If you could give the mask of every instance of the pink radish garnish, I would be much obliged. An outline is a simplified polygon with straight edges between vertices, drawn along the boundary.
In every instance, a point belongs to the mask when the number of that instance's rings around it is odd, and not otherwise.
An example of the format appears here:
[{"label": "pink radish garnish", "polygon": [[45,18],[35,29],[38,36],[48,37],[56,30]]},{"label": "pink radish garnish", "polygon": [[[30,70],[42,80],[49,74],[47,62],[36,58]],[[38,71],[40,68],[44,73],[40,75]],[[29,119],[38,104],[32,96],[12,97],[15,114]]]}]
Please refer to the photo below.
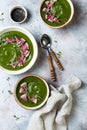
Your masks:
[{"label": "pink radish garnish", "polygon": [[30,98],[30,101],[36,104],[37,103],[37,99],[35,98]]},{"label": "pink radish garnish", "polygon": [[28,95],[24,94],[21,96],[21,100],[22,99],[25,101],[27,101],[27,96]]}]

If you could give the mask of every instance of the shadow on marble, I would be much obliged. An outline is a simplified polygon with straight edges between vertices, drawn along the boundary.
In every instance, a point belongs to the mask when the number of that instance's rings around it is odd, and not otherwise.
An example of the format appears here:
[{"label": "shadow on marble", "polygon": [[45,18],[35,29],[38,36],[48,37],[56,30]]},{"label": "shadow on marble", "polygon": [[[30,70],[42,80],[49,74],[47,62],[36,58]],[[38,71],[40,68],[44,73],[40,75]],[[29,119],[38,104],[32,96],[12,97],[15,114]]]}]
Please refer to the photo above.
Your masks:
[{"label": "shadow on marble", "polygon": [[[87,130],[87,114],[86,116],[87,110],[86,111],[87,103],[87,99],[85,93],[87,90],[87,84],[86,83],[82,83],[82,85],[80,89],[74,93],[73,92],[72,98],[73,96],[73,103],[72,107],[73,105],[70,116],[68,117],[67,118],[67,122],[71,123],[69,122],[72,121],[72,122],[71,127],[75,128],[74,127],[75,124],[76,127],[77,125],[77,130]],[[73,126],[72,124],[74,124]]]},{"label": "shadow on marble", "polygon": [[27,12],[27,18],[25,22],[28,23],[31,17],[31,15],[30,11],[26,8]]},{"label": "shadow on marble", "polygon": [[[72,27],[70,26],[74,27],[72,26],[79,27],[80,25],[84,25],[85,19],[87,15],[87,10],[85,9],[85,5],[80,4],[77,2],[73,2],[74,8],[74,15],[72,20],[68,26],[68,27]],[[84,11],[83,9],[84,6]]]},{"label": "shadow on marble", "polygon": [[75,2],[73,3],[74,7],[74,15],[72,20],[69,25],[70,26],[79,26],[80,22],[81,24],[81,20],[79,20],[79,18],[82,12],[81,8],[78,4],[78,3]]}]

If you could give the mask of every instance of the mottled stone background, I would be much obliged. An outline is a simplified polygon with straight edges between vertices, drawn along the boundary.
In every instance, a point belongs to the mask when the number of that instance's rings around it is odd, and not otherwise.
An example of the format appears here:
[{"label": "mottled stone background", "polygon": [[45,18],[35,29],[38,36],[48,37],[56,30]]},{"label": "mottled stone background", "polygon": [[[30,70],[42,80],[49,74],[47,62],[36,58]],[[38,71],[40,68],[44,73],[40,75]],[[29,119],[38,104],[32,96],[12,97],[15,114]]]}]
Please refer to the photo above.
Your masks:
[{"label": "mottled stone background", "polygon": [[[0,29],[4,27],[11,26],[19,26],[24,28],[28,30],[33,34],[36,39],[38,43],[39,51],[39,55],[36,63],[31,70],[21,75],[15,76],[8,75],[2,72],[0,72],[0,130],[26,130],[29,121],[33,112],[34,111],[30,111],[22,109],[21,107],[17,105],[14,99],[13,94],[9,94],[9,89],[12,93],[13,92],[14,86],[18,79],[24,75],[31,73],[37,74],[45,78],[48,82],[54,84],[56,88],[57,87],[58,87],[62,84],[73,74],[77,75],[83,82],[82,88],[73,94],[73,106],[71,114],[67,119],[68,123],[68,130],[87,130],[87,0],[72,0],[73,3],[75,8],[75,14],[71,23],[66,27],[62,29],[52,29],[45,25],[41,19],[39,13],[39,8],[41,1],[42,0],[0,0],[0,14],[3,12],[5,14],[2,16],[0,15],[0,19],[4,18],[4,20],[0,20]],[[60,72],[57,67],[55,63],[54,64],[56,70],[58,82],[54,83],[51,81],[49,69],[47,60],[46,53],[42,48],[41,50],[39,43],[41,36],[43,33],[47,33],[52,39],[52,47],[53,49],[57,54],[59,51],[63,53],[62,54],[60,59],[65,68],[65,72]],[[11,8],[17,4],[22,5],[27,8],[27,9],[29,13],[29,17],[27,21],[25,23],[21,24],[17,24],[10,20],[9,13]]]}]

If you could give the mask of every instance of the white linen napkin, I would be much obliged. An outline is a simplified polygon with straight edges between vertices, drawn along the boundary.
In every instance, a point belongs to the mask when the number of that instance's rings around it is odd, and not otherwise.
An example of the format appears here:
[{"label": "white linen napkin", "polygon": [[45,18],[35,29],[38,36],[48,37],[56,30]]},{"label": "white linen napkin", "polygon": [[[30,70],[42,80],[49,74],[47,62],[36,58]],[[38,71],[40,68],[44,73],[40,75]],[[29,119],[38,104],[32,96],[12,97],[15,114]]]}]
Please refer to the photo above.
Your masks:
[{"label": "white linen napkin", "polygon": [[72,106],[72,92],[77,89],[81,86],[81,81],[76,76],[72,76],[69,81],[65,84],[61,86],[57,89],[52,86],[51,84],[50,88],[51,86],[51,93],[49,98],[48,99],[47,103],[41,108],[34,113],[29,123],[27,130],[67,130],[67,126],[65,117],[70,114]]}]

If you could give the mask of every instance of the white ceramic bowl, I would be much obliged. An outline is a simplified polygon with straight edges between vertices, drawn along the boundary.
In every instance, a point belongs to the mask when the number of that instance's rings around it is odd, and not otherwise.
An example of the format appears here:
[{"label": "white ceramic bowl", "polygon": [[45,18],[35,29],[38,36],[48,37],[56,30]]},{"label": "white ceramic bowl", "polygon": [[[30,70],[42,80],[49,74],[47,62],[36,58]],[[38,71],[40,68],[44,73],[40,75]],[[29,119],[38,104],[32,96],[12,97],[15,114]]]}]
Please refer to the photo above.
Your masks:
[{"label": "white ceramic bowl", "polygon": [[[19,105],[23,108],[25,109],[32,110],[40,108],[45,104],[49,96],[49,87],[46,81],[41,77],[35,74],[30,74],[26,76],[25,76],[20,79],[19,80],[15,86],[14,91],[14,97],[18,105]],[[43,84],[44,83],[47,90],[47,93],[45,98],[42,103],[36,106],[32,107],[27,106],[21,103],[18,98],[16,92],[17,94],[17,90],[18,84],[20,84],[21,81],[28,77],[30,77],[33,76],[36,78],[40,78],[38,79],[42,80]],[[42,87],[42,86],[41,85],[41,87]]]},{"label": "white ceramic bowl", "polygon": [[40,12],[39,10],[41,18],[44,23],[49,26],[49,27],[58,29],[64,27],[69,24],[73,17],[74,13],[74,8],[73,4],[71,0],[67,0],[71,8],[71,14],[69,20],[68,18],[68,22],[67,20],[66,23],[60,26],[52,26],[46,23],[43,19],[41,15],[41,9],[42,5],[45,0],[42,0],[41,3],[40,8]]},{"label": "white ceramic bowl", "polygon": [[5,33],[9,31],[19,31],[23,33],[28,37],[29,37],[30,41],[31,40],[33,47],[34,52],[33,50],[33,56],[31,60],[28,65],[23,68],[19,70],[14,70],[16,71],[6,69],[1,66],[0,65],[0,70],[8,74],[15,75],[23,73],[29,70],[34,64],[37,58],[38,54],[38,48],[37,43],[35,39],[32,34],[28,31],[24,29],[19,27],[13,27],[15,26],[11,27],[4,28],[1,30],[0,31],[0,36]]},{"label": "white ceramic bowl", "polygon": [[[11,20],[17,23],[22,23],[27,19],[28,15],[26,8],[25,8],[21,5],[17,5],[13,7],[12,8],[10,12],[10,16]],[[12,18],[12,14],[15,9],[21,9],[24,13],[24,18],[19,22],[15,20]]]}]

